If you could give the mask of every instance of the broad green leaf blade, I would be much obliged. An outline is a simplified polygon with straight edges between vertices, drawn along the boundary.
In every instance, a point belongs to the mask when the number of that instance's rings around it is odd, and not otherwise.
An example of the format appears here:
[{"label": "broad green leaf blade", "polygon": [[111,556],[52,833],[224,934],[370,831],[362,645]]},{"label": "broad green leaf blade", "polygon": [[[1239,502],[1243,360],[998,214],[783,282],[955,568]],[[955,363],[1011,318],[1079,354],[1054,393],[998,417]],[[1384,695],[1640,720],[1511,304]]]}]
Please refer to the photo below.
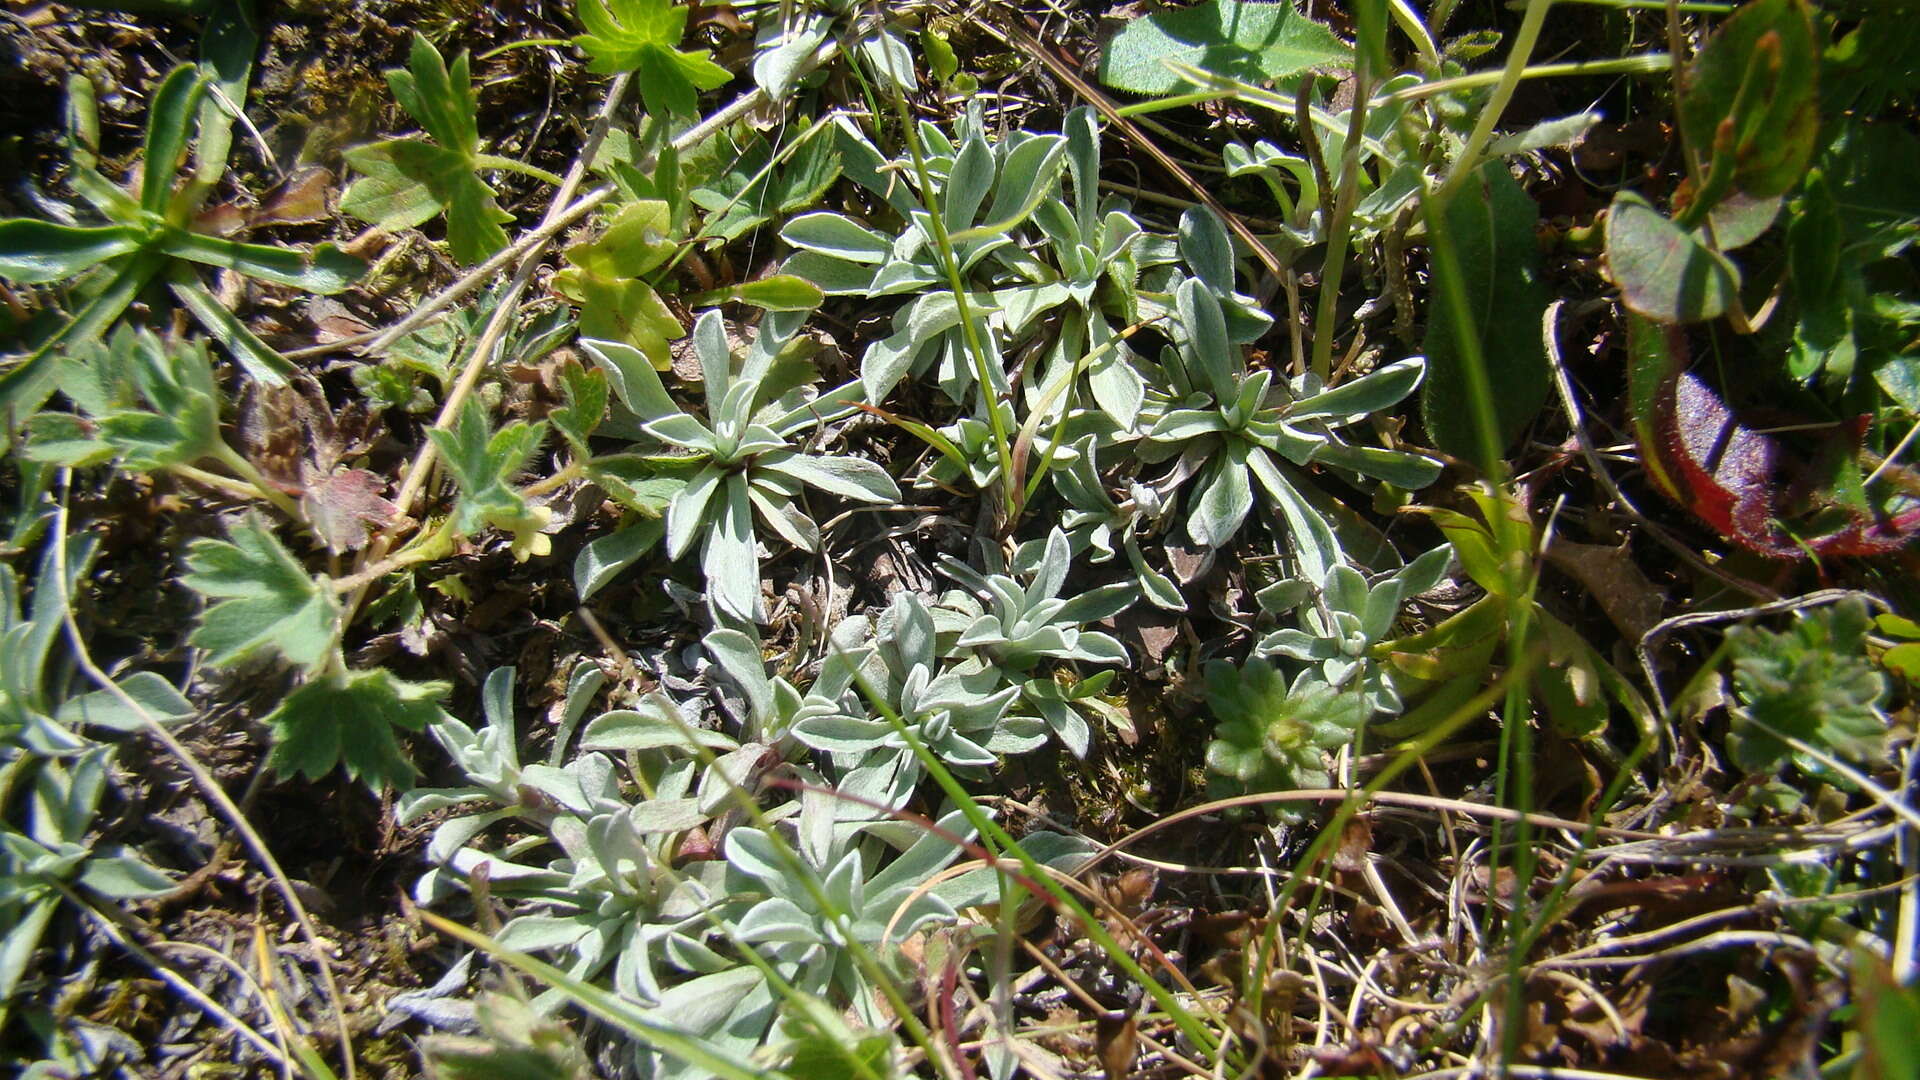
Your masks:
[{"label": "broad green leaf blade", "polygon": [[1003,163],[996,183],[993,201],[981,225],[954,233],[950,239],[955,244],[1001,237],[1027,220],[1043,200],[1058,191],[1058,178],[1065,165],[1066,141],[1058,135],[1044,135],[1029,139],[1013,149]]},{"label": "broad green leaf blade", "polygon": [[1820,114],[1818,87],[1820,53],[1809,6],[1802,0],[1751,0],[1724,21],[1680,74],[1677,107],[1683,136],[1694,156],[1714,173],[1730,170],[1731,188],[1756,199],[1786,194],[1804,173],[1816,149]]},{"label": "broad green leaf blade", "polygon": [[892,241],[881,233],[867,228],[840,214],[820,212],[792,218],[780,231],[781,237],[797,248],[857,263],[870,264],[884,263],[891,256]]},{"label": "broad green leaf blade", "polygon": [[555,279],[556,288],[580,305],[579,331],[582,337],[625,343],[643,354],[650,365],[659,371],[670,367],[672,360],[668,342],[684,336],[685,329],[648,281],[637,279],[612,280],[583,274],[575,270],[563,270]]},{"label": "broad green leaf blade", "polygon": [[1429,367],[1428,362],[1419,357],[1410,357],[1385,366],[1333,389],[1302,400],[1286,413],[1290,419],[1318,416],[1340,417],[1378,412],[1395,405],[1420,384]]},{"label": "broad green leaf blade", "polygon": [[207,84],[196,65],[184,64],[173,69],[153,94],[149,109],[140,197],[143,210],[158,215],[167,212],[174,176],[186,151],[189,130],[198,104]]},{"label": "broad green leaf blade", "polygon": [[743,282],[715,294],[711,293],[695,298],[694,303],[733,301],[742,302],[770,311],[812,311],[825,302],[825,293],[819,286],[804,278],[790,274],[775,274],[749,282]]},{"label": "broad green leaf blade", "polygon": [[670,704],[662,705],[657,697],[642,699],[637,709],[609,711],[590,721],[580,736],[580,749],[621,751],[672,748],[692,751],[701,748],[729,752],[739,749],[739,744],[722,732],[692,726],[677,720]]},{"label": "broad green leaf blade", "polygon": [[1233,249],[1226,227],[1217,214],[1205,207],[1193,207],[1182,213],[1179,223],[1178,245],[1181,255],[1198,279],[1217,295],[1230,297],[1234,292]]},{"label": "broad green leaf blade", "polygon": [[298,371],[293,364],[263,342],[238,318],[230,311],[188,270],[177,266],[170,285],[176,297],[213,337],[221,343],[253,379],[268,385],[286,385]]},{"label": "broad green leaf blade", "polygon": [[785,475],[822,490],[851,499],[870,502],[894,502],[900,499],[900,491],[892,478],[878,463],[848,455],[795,455],[763,457],[760,467]]},{"label": "broad green leaf blade", "polygon": [[[1446,225],[1454,247],[1459,289],[1465,295],[1492,397],[1496,445],[1505,448],[1537,417],[1548,392],[1549,371],[1540,322],[1548,299],[1536,236],[1538,208],[1513,179],[1503,159],[1486,162],[1446,208]],[[1431,307],[1424,347],[1429,373],[1421,395],[1422,418],[1435,447],[1476,462],[1481,456],[1468,373],[1456,321],[1438,300]],[[1436,280],[1433,294],[1439,298],[1448,283]]]},{"label": "broad green leaf blade", "polygon": [[268,764],[282,777],[298,773],[317,780],[343,764],[350,776],[364,781],[376,791],[385,786],[409,788],[416,772],[394,736],[394,728],[419,732],[446,716],[438,704],[452,689],[445,682],[409,683],[398,679],[384,669],[329,674],[298,688],[266,720],[275,737]]},{"label": "broad green leaf blade", "polygon": [[1203,388],[1213,395],[1217,405],[1224,407],[1234,402],[1238,391],[1237,373],[1242,369],[1242,362],[1229,341],[1221,309],[1212,292],[1198,279],[1190,278],[1183,281],[1176,293],[1176,310],[1188,336],[1183,355],[1192,373],[1204,380]]},{"label": "broad green leaf blade", "polygon": [[644,422],[677,414],[680,410],[668,394],[653,364],[639,349],[622,341],[598,340],[583,335],[580,341],[582,347],[608,377],[614,392],[625,406]]},{"label": "broad green leaf blade", "polygon": [[1189,535],[1199,546],[1215,548],[1224,546],[1239,528],[1252,508],[1253,498],[1246,460],[1247,448],[1237,440],[1229,440],[1223,451],[1211,460],[1197,485],[1187,522]]},{"label": "broad green leaf blade", "polygon": [[1660,323],[1687,323],[1708,320],[1722,314],[1738,291],[1739,277],[1734,265],[1695,235],[1684,231],[1635,193],[1618,192],[1608,213],[1605,233],[1607,266],[1628,308]]},{"label": "broad green leaf blade", "polygon": [[208,539],[197,540],[188,548],[184,584],[212,600],[189,641],[208,650],[208,663],[227,667],[266,652],[276,652],[293,664],[313,670],[328,658],[337,637],[338,607],[331,588],[309,575],[261,522],[250,517],[232,527],[231,542]]},{"label": "broad green leaf blade", "polygon": [[710,598],[723,610],[743,619],[755,619],[760,593],[760,572],[747,479],[743,474],[733,473],[726,481],[722,495],[724,501],[710,520],[711,526],[707,534],[703,560]]},{"label": "broad green leaf blade", "polygon": [[664,534],[665,524],[663,519],[642,519],[609,535],[600,537],[586,544],[576,558],[573,570],[576,590],[579,600],[583,602],[605,587],[657,545]]},{"label": "broad green leaf blade", "polygon": [[139,671],[117,681],[118,685],[140,708],[135,710],[110,691],[100,690],[73,697],[62,703],[56,717],[62,725],[77,729],[88,726],[96,726],[126,732],[143,730],[147,716],[162,724],[181,722],[197,714],[197,710],[172,684],[155,672]]},{"label": "broad green leaf blade", "polygon": [[235,270],[248,276],[323,295],[338,293],[360,278],[367,268],[364,261],[341,251],[329,242],[316,245],[311,255],[278,246],[246,243],[184,231],[170,231],[162,242],[162,249],[174,256],[208,265]]},{"label": "broad green leaf blade", "polygon": [[1258,84],[1320,69],[1350,67],[1353,51],[1325,27],[1299,14],[1290,3],[1259,3],[1236,0],[1209,0],[1188,8],[1161,12],[1130,23],[1109,43],[1101,58],[1100,79],[1108,86],[1140,94],[1164,95],[1194,89],[1165,65],[1167,59],[1190,64],[1208,72]]},{"label": "broad green leaf blade", "polygon": [[139,248],[145,240],[140,230],[128,225],[82,228],[29,219],[0,219],[0,278],[28,285],[65,280],[103,261]]},{"label": "broad green leaf blade", "polygon": [[[642,1043],[724,1080],[770,1080],[768,1071],[714,1047],[707,1039],[686,1032],[678,1019],[644,1010],[615,995],[576,978],[555,967],[521,953],[503,949],[482,934],[422,910],[422,916],[433,927],[555,989],[587,1011],[620,1028]],[[728,994],[728,1000],[738,1000],[763,978],[757,969],[742,967],[692,980],[686,986],[723,980],[729,984],[742,984],[738,991]]]}]

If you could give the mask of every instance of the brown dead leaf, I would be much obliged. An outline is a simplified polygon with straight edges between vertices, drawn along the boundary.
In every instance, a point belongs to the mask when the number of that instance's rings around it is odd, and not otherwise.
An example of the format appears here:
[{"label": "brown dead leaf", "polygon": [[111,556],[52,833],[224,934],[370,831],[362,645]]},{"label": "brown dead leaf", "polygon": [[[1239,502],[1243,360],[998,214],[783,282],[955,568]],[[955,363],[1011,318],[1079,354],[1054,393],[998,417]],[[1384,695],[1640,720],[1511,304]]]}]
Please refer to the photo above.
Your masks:
[{"label": "brown dead leaf", "polygon": [[1550,563],[1579,582],[1592,595],[1627,642],[1639,642],[1660,619],[1665,603],[1665,596],[1640,570],[1627,543],[1617,547],[1556,540],[1545,552]]},{"label": "brown dead leaf", "polygon": [[360,549],[368,542],[368,530],[385,528],[398,514],[396,506],[384,497],[387,484],[378,476],[364,469],[346,469],[336,471],[308,485],[300,502],[320,539],[336,554]]},{"label": "brown dead leaf", "polygon": [[1109,1080],[1121,1080],[1132,1075],[1132,1064],[1137,1053],[1138,1041],[1135,1020],[1131,1013],[1116,1011],[1103,1013],[1097,1017],[1095,1037],[1100,1059]]},{"label": "brown dead leaf", "polygon": [[310,165],[299,169],[269,195],[260,209],[250,217],[249,226],[307,224],[331,220],[327,199],[335,180],[334,174],[325,167]]}]

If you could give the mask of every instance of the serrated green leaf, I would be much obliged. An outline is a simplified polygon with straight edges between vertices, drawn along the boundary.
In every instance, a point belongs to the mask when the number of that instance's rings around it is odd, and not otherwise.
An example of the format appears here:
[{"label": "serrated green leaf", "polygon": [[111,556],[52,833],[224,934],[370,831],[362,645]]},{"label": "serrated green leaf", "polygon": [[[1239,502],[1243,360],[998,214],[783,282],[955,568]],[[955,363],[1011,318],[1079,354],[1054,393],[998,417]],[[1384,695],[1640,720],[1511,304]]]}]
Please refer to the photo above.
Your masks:
[{"label": "serrated green leaf", "polygon": [[567,404],[550,412],[548,417],[582,460],[591,456],[588,439],[604,417],[609,399],[608,377],[603,370],[585,368],[575,361],[561,368],[560,379]]},{"label": "serrated green leaf", "polygon": [[611,279],[592,276],[570,268],[555,276],[555,287],[580,306],[579,332],[582,337],[626,344],[641,352],[655,370],[668,370],[672,364],[668,343],[685,335],[685,329],[650,284],[640,279]]},{"label": "serrated green leaf", "polygon": [[409,683],[398,679],[384,669],[329,674],[297,688],[266,720],[275,737],[268,764],[282,777],[298,773],[317,780],[343,764],[350,776],[364,781],[376,791],[384,786],[409,788],[416,772],[395,738],[394,728],[418,732],[446,716],[438,704],[452,689],[445,682]]},{"label": "serrated green leaf", "polygon": [[512,483],[545,438],[547,424],[516,421],[490,433],[486,407],[470,397],[452,429],[430,429],[428,434],[461,492],[455,511],[455,528],[471,533],[487,523],[510,531],[529,514],[524,499]]},{"label": "serrated green leaf", "polygon": [[22,454],[29,460],[76,468],[99,464],[112,459],[117,453],[115,447],[101,438],[98,425],[83,418],[69,413],[48,412],[29,417],[25,426],[28,442]]},{"label": "serrated green leaf", "polygon": [[188,548],[184,584],[214,601],[201,615],[200,625],[188,640],[208,651],[207,661],[217,666],[230,666],[266,652],[275,652],[294,664],[312,671],[323,663],[333,648],[337,632],[338,606],[331,588],[307,573],[260,521],[250,517],[232,527],[231,542],[208,539],[197,540]]},{"label": "serrated green leaf", "polygon": [[704,52],[678,50],[690,9],[673,5],[671,0],[580,0],[575,11],[588,32],[575,37],[572,42],[590,56],[589,70],[599,75],[633,72],[648,113],[658,116],[692,116],[697,110],[697,92],[718,88],[731,80],[731,73],[713,62]]},{"label": "serrated green leaf", "polygon": [[447,239],[457,261],[477,264],[508,244],[501,224],[512,218],[498,206],[493,190],[476,173],[481,164],[469,57],[464,53],[449,67],[427,38],[415,33],[407,71],[392,69],[385,74],[397,101],[435,141],[413,138],[395,139],[347,150],[346,159],[363,176],[350,187],[341,201],[342,211],[389,230],[415,227],[443,212],[447,218]]},{"label": "serrated green leaf", "polygon": [[346,161],[362,174],[341,198],[341,211],[390,231],[415,227],[444,212],[447,217],[447,240],[455,258],[463,263],[479,263],[507,245],[508,237],[500,225],[513,217],[498,206],[493,190],[476,173],[473,158],[417,139],[398,139],[347,150]]},{"label": "serrated green leaf", "polygon": [[667,203],[659,200],[641,200],[624,205],[600,235],[591,241],[572,245],[565,251],[566,260],[587,274],[608,279],[639,278],[672,256],[677,247],[673,239],[671,211]]}]

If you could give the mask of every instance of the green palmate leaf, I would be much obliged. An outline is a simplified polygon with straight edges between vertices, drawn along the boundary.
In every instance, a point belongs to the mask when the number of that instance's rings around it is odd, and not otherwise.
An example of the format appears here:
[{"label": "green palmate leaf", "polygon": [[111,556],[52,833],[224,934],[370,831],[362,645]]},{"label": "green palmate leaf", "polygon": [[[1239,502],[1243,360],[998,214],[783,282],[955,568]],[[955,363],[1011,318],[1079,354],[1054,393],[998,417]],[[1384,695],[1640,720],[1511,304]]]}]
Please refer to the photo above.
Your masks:
[{"label": "green palmate leaf", "polygon": [[580,0],[575,10],[587,33],[574,37],[574,44],[590,56],[589,70],[598,74],[633,73],[648,111],[657,116],[691,116],[696,113],[698,92],[718,88],[730,80],[732,75],[702,52],[679,50],[690,8],[676,6],[669,0]]},{"label": "green palmate leaf", "polygon": [[1109,86],[1141,94],[1168,94],[1191,88],[1165,64],[1170,60],[1192,65],[1213,74],[1259,83],[1318,69],[1351,65],[1354,52],[1328,29],[1298,13],[1291,4],[1208,0],[1186,9],[1162,12],[1131,23],[1109,43],[1101,61],[1100,78]]},{"label": "green palmate leaf", "polygon": [[[1535,232],[1539,210],[1511,176],[1504,161],[1488,161],[1446,209],[1461,280],[1456,284],[1467,299],[1493,399],[1496,444],[1504,449],[1534,420],[1548,392],[1547,358],[1541,335],[1541,317],[1548,299]],[[1481,455],[1469,380],[1456,325],[1443,304],[1434,306],[1424,344],[1429,372],[1421,396],[1422,419],[1436,447],[1458,456],[1477,460]],[[1435,280],[1436,295],[1443,295],[1444,283]]]},{"label": "green palmate leaf", "polygon": [[475,172],[475,163],[468,157],[417,139],[398,139],[346,151],[346,160],[362,175],[341,199],[341,211],[389,230],[414,227],[444,212],[447,218],[447,239],[455,258],[464,263],[478,263],[507,245],[508,239],[501,225],[513,217],[498,206],[493,190]]},{"label": "green palmate leaf", "polygon": [[1328,780],[1324,752],[1348,743],[1369,715],[1364,693],[1331,687],[1314,672],[1305,672],[1290,685],[1274,666],[1257,660],[1239,666],[1215,660],[1206,666],[1207,704],[1217,722],[1216,736],[1207,749],[1208,768],[1226,780],[1224,792],[1268,791],[1324,785]]},{"label": "green palmate leaf", "polygon": [[490,434],[486,407],[470,397],[452,429],[431,429],[428,434],[460,489],[460,497],[455,510],[455,527],[469,533],[487,524],[518,533],[529,518],[529,509],[513,482],[544,439],[548,424],[516,421]]},{"label": "green palmate leaf", "polygon": [[433,45],[416,32],[407,70],[390,70],[386,76],[398,102],[435,141],[412,138],[390,140],[346,151],[347,162],[364,175],[350,187],[340,202],[342,211],[386,229],[414,228],[442,212],[447,216],[447,238],[456,260],[478,263],[505,246],[508,240],[500,225],[512,217],[498,206],[493,190],[475,172],[484,165],[480,155],[469,57],[463,53],[449,69]]},{"label": "green palmate leaf", "polygon": [[225,667],[268,652],[276,652],[293,664],[312,670],[324,662],[333,648],[337,632],[338,607],[331,589],[307,573],[264,525],[251,517],[233,526],[230,542],[207,539],[195,541],[188,550],[184,583],[211,600],[189,641],[208,650],[208,662]]},{"label": "green palmate leaf", "polygon": [[469,58],[463,53],[449,69],[440,53],[424,35],[417,32],[412,37],[408,70],[391,69],[386,72],[386,80],[397,101],[433,138],[450,150],[469,155],[478,150],[477,105],[471,83]]},{"label": "green palmate leaf", "polygon": [[268,763],[281,775],[303,774],[316,780],[343,764],[350,776],[366,781],[370,787],[409,787],[416,772],[395,738],[394,728],[417,732],[446,717],[438,704],[451,690],[444,682],[407,683],[381,668],[370,671],[332,672],[297,689],[266,719],[275,737]]},{"label": "green palmate leaf", "polygon": [[603,418],[609,401],[609,381],[605,372],[597,369],[588,369],[576,362],[570,362],[560,369],[560,377],[567,404],[549,413],[549,419],[573,448],[580,459],[591,457],[588,440]]},{"label": "green palmate leaf", "polygon": [[1648,318],[1668,324],[1704,321],[1723,313],[1737,293],[1740,278],[1733,264],[1696,234],[1687,232],[1635,193],[1618,192],[1608,213],[1605,233],[1607,266],[1628,308]]}]

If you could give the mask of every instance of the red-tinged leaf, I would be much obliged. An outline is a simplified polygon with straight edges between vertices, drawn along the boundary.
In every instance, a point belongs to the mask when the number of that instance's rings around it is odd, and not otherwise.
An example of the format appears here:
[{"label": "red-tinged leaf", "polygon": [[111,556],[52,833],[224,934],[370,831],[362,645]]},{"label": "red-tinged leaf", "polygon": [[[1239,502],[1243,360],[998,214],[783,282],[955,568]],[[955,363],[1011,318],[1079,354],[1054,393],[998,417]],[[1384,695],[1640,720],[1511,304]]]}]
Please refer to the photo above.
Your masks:
[{"label": "red-tinged leaf", "polygon": [[391,523],[397,513],[395,505],[383,497],[386,483],[374,473],[361,469],[350,469],[335,472],[309,486],[302,499],[302,505],[319,538],[336,554],[359,549],[366,544],[368,528],[382,528]]},{"label": "red-tinged leaf", "polygon": [[1920,535],[1920,506],[1879,518],[1854,508],[1832,507],[1849,519],[1844,525],[1810,537],[1793,535],[1781,524],[1785,472],[1805,472],[1806,463],[1788,460],[1779,441],[1743,423],[1715,389],[1687,368],[1687,349],[1684,330],[1629,314],[1632,410],[1636,436],[1650,476],[1664,492],[1724,536],[1763,556],[1795,560],[1812,555],[1873,555],[1896,551]]}]

